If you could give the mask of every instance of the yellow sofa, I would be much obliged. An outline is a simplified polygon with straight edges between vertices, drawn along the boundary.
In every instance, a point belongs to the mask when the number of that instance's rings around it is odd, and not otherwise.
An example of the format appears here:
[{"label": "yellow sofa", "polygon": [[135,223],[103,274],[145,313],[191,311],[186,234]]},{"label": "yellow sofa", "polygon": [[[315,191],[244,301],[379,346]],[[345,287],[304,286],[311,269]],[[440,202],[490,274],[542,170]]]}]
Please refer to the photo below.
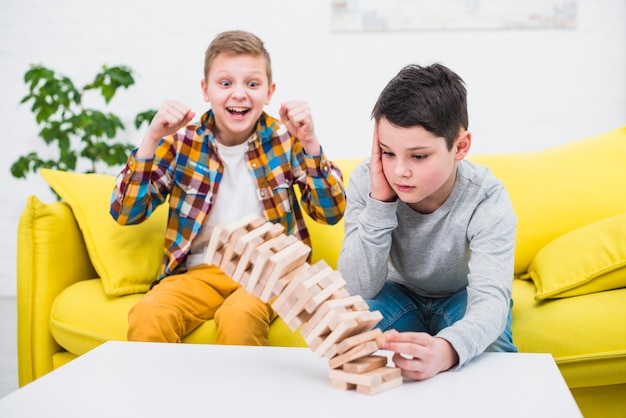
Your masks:
[{"label": "yellow sofa", "polygon": [[[505,184],[519,219],[514,280],[513,337],[521,352],[551,352],[585,417],[625,417],[626,406],[626,127],[537,152],[470,156],[471,160],[489,167]],[[114,177],[103,175],[66,173],[42,169],[41,174],[62,198],[61,202],[43,203],[35,196],[29,197],[18,228],[17,283],[19,384],[24,385],[108,340],[125,340],[127,312],[146,290],[160,263],[166,212],[160,209],[146,224],[122,228],[109,219],[108,206]],[[344,225],[324,226],[310,221],[314,261],[324,258],[334,268],[341,246]],[[270,328],[270,345],[305,346],[300,334],[290,331],[279,317]],[[215,334],[215,324],[210,320],[186,338],[188,343],[213,343]],[[338,161],[346,181],[359,159]]]}]

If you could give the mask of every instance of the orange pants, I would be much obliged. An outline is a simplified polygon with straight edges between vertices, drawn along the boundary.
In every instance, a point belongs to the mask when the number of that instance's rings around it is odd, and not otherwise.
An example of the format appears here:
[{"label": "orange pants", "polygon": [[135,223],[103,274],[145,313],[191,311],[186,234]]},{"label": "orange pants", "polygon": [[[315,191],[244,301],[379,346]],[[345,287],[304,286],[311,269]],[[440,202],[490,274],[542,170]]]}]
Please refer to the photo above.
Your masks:
[{"label": "orange pants", "polygon": [[215,266],[202,265],[190,269],[185,273],[164,278],[146,294],[129,312],[128,341],[162,342],[181,342],[182,338],[206,321],[215,318],[217,328],[216,343],[232,345],[268,345],[269,325],[277,316],[269,304],[264,303],[246,290]]}]

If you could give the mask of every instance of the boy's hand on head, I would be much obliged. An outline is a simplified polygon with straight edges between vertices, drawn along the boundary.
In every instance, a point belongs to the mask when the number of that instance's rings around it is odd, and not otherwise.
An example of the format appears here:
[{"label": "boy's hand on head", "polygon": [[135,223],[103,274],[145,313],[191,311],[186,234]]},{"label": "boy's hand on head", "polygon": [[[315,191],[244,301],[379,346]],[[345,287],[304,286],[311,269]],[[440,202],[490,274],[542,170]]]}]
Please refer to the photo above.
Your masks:
[{"label": "boy's hand on head", "polygon": [[402,375],[408,379],[417,380],[424,380],[434,376],[439,373],[448,370],[458,363],[458,354],[447,340],[421,332],[398,332],[393,330],[385,332],[385,341],[381,348],[395,353],[392,358],[393,363],[402,370]]},{"label": "boy's hand on head", "polygon": [[370,194],[371,198],[379,201],[388,202],[392,201],[396,199],[396,194],[389,184],[383,171],[382,158],[382,153],[379,142],[378,131],[378,124],[375,122],[370,165],[370,173],[372,190]]},{"label": "boy's hand on head", "polygon": [[321,151],[320,145],[315,134],[311,112],[308,103],[301,101],[289,101],[281,104],[279,112],[282,123],[287,127],[288,131],[302,143],[305,153],[313,156],[319,155]]}]

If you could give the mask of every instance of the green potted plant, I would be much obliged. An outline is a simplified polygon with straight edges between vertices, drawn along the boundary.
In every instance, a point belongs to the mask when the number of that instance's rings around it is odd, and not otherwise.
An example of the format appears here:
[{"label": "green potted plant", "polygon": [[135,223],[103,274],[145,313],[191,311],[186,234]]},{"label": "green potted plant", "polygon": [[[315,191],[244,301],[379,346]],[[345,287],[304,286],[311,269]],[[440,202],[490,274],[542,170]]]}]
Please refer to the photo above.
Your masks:
[{"label": "green potted plant", "polygon": [[[83,98],[86,93],[94,90],[100,93],[107,106],[121,87],[126,89],[135,83],[131,69],[125,66],[103,67],[91,82],[81,88],[77,88],[71,79],[41,65],[31,65],[23,78],[29,89],[28,94],[22,98],[21,103],[31,102],[31,110],[40,129],[39,134],[47,146],[57,146],[57,157],[46,159],[34,151],[20,157],[11,165],[11,173],[16,178],[25,178],[29,172],[35,173],[41,168],[48,168],[66,171],[76,171],[79,162],[83,161],[82,167],[87,166],[86,172],[96,172],[98,164],[102,163],[109,167],[124,164],[133,145],[117,139],[117,133],[126,129],[120,117],[112,113],[84,107]],[[139,128],[144,122],[149,122],[157,111],[148,110],[135,115],[135,127]]]}]

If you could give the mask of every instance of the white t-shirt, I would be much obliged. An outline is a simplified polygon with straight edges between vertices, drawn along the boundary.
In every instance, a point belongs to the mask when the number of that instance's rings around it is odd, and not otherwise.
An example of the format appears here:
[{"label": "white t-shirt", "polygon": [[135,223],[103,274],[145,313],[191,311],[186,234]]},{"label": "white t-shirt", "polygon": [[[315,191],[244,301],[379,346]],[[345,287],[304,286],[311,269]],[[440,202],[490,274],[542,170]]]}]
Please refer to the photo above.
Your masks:
[{"label": "white t-shirt", "polygon": [[186,266],[190,267],[204,263],[205,253],[214,227],[219,224],[232,222],[253,213],[263,217],[263,208],[257,194],[257,187],[255,179],[251,175],[247,166],[246,153],[248,149],[248,141],[234,146],[226,146],[217,142],[219,157],[224,165],[224,173],[220,183],[218,192],[214,198],[214,203],[202,229],[193,242],[186,260]]}]

